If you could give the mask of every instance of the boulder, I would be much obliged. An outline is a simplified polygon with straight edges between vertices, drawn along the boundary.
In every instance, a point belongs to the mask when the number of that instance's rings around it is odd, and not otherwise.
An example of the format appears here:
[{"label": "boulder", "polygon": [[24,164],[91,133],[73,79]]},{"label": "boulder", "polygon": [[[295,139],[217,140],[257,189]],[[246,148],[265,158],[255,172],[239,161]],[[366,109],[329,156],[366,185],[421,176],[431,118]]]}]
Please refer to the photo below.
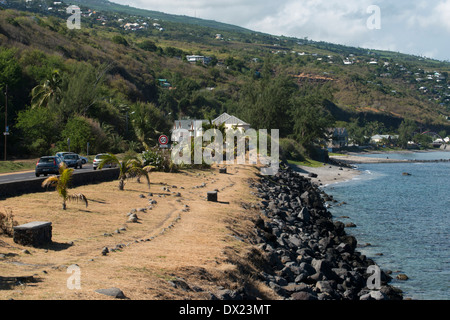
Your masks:
[{"label": "boulder", "polygon": [[396,279],[403,281],[405,281],[409,279],[409,277],[405,274],[398,274],[396,277]]},{"label": "boulder", "polygon": [[305,301],[312,300],[318,300],[317,296],[312,293],[307,292],[303,291],[299,291],[301,292],[296,292],[291,295],[291,299],[296,300],[301,300]]},{"label": "boulder", "polygon": [[298,215],[298,218],[306,223],[308,223],[310,222],[310,218],[311,216],[309,211],[305,206],[300,212]]},{"label": "boulder", "polygon": [[122,291],[120,289],[116,288],[109,288],[107,289],[101,289],[95,290],[95,292],[108,296],[119,299],[126,299],[126,297]]}]

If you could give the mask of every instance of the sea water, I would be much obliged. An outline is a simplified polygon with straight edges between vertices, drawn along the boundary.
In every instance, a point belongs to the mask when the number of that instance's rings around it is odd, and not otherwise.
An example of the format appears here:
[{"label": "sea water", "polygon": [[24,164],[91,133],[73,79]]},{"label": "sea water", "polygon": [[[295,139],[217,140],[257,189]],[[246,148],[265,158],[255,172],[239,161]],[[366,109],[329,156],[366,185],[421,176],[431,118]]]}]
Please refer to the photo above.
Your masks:
[{"label": "sea water", "polygon": [[[351,181],[325,187],[325,191],[337,200],[346,204],[339,206],[334,205],[329,209],[335,219],[345,223],[350,222],[356,223],[356,228],[347,228],[345,232],[355,236],[358,241],[360,252],[371,258],[384,270],[391,270],[393,279],[391,284],[403,290],[405,298],[424,300],[450,300],[450,162],[436,162],[432,163],[394,163],[362,164],[357,167],[363,173]],[[379,154],[368,156],[396,159],[414,159],[419,160],[450,159],[450,152],[436,152],[420,153]],[[400,273],[406,274],[409,278],[405,281],[397,280],[396,275]],[[411,175],[403,175],[404,171]]]}]

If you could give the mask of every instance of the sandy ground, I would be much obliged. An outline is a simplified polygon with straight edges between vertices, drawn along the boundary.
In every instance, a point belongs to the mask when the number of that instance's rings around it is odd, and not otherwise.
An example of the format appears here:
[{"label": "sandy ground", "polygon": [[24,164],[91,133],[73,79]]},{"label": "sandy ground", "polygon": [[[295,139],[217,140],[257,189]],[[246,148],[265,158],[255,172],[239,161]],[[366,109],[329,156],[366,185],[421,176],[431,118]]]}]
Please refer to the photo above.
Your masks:
[{"label": "sandy ground", "polygon": [[[251,273],[260,256],[250,240],[259,211],[255,205],[259,202],[248,182],[258,178],[259,169],[252,166],[227,166],[227,174],[221,174],[217,167],[210,170],[188,170],[177,173],[151,173],[151,186],[132,180],[127,181],[123,192],[118,190],[116,181],[71,189],[70,194],[83,193],[89,200],[89,207],[77,202],[68,202],[66,211],[62,210],[60,197],[53,191],[25,195],[6,199],[1,202],[0,211],[10,210],[19,224],[35,221],[52,221],[52,244],[39,248],[21,246],[5,235],[0,235],[0,277],[12,277],[33,276],[35,282],[15,285],[7,289],[0,288],[0,300],[14,299],[19,300],[100,300],[112,298],[99,294],[95,290],[115,287],[121,289],[130,300],[208,299],[222,287],[234,290],[245,279],[260,298],[277,299],[272,290],[241,270],[246,270]],[[127,212],[137,209],[138,223],[127,223]],[[218,190],[218,202],[207,201],[207,191]],[[179,277],[189,285],[188,289],[173,284]],[[158,201],[149,210],[149,199]],[[109,253],[102,255],[102,249],[109,247]],[[76,279],[80,280],[78,289]]]},{"label": "sandy ground", "polygon": [[[312,182],[319,186],[325,186],[333,184],[350,180],[362,173],[359,170],[355,169],[337,166],[336,165],[324,164],[324,166],[315,168],[314,167],[300,166],[295,166],[294,169],[302,175],[311,179],[311,183]],[[309,173],[317,174],[317,177],[309,177]]]},{"label": "sandy ground", "polygon": [[368,157],[364,157],[356,155],[349,154],[349,155],[338,156],[334,156],[330,157],[332,159],[349,164],[353,164],[374,163],[395,163],[408,162],[408,160],[390,159],[388,155],[384,158]]},{"label": "sandy ground", "polygon": [[[318,178],[311,178],[312,182],[318,185],[323,186],[346,181],[350,180],[362,173],[359,170],[327,164],[324,164],[324,166],[316,168],[304,166],[294,166],[296,170],[300,172],[302,175],[307,176],[311,173],[317,174]],[[387,152],[385,157],[382,158],[378,157],[363,156],[350,153],[345,155],[337,156],[336,155],[330,156],[330,159],[346,164],[350,165],[370,163],[395,163],[410,162],[407,160],[393,159],[389,158],[389,153],[393,153],[430,152],[443,151],[439,149],[420,151],[415,150],[411,151],[397,151]],[[370,153],[366,153],[368,156]]]}]

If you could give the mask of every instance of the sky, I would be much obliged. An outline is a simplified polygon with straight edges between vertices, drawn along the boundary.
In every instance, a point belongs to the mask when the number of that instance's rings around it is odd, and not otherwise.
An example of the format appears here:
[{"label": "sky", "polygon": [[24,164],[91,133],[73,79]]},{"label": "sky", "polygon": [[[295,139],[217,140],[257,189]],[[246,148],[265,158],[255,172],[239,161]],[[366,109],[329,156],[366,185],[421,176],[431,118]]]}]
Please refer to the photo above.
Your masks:
[{"label": "sky", "polygon": [[116,3],[125,4],[139,8],[212,20],[231,24],[277,36],[288,36],[364,48],[387,50],[450,61],[450,0],[339,0],[189,0],[110,0]]}]

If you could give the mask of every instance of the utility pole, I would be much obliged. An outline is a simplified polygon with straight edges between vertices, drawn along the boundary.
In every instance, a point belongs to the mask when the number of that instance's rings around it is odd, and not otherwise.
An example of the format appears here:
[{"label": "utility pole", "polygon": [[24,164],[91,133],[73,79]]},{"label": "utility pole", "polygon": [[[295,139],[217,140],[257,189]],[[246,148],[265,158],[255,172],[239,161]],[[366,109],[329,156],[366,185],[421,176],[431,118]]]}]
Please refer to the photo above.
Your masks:
[{"label": "utility pole", "polygon": [[8,85],[6,85],[5,98],[5,123],[4,142],[4,161],[8,160],[7,159],[7,136],[9,133],[9,132],[7,124],[7,117],[8,99]]}]

